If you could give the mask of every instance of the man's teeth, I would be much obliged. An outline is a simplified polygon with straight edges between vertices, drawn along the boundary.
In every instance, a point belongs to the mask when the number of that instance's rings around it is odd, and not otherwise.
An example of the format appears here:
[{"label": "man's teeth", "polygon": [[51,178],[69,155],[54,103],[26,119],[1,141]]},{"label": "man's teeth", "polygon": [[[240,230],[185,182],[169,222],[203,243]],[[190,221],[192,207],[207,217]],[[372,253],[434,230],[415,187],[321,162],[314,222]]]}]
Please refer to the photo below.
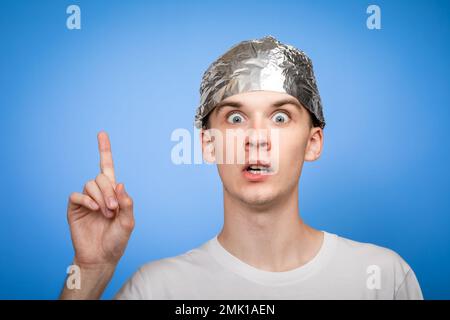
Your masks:
[{"label": "man's teeth", "polygon": [[268,167],[260,166],[250,166],[246,169],[251,173],[256,174],[262,174],[270,172],[270,169]]}]

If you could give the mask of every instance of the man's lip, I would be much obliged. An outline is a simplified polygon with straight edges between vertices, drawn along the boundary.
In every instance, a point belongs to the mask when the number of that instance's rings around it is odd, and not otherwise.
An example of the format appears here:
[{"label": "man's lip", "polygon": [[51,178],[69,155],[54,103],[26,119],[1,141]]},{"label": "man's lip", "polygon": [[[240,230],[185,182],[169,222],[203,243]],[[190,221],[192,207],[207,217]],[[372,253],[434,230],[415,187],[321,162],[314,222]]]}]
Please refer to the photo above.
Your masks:
[{"label": "man's lip", "polygon": [[249,171],[245,170],[243,170],[242,173],[245,178],[249,181],[255,182],[264,181],[270,177],[270,174],[254,174]]}]

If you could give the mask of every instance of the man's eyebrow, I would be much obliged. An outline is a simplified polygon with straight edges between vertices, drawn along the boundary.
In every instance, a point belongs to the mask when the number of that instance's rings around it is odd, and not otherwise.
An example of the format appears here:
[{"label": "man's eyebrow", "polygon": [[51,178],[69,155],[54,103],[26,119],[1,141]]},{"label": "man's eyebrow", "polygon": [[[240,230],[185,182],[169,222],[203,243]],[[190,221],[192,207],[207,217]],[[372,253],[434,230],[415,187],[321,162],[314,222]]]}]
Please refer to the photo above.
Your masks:
[{"label": "man's eyebrow", "polygon": [[[235,101],[222,101],[217,104],[215,108],[217,113],[225,106],[237,108],[242,108],[243,104],[239,102]],[[292,98],[284,98],[272,104],[272,107],[276,108],[282,106],[286,104],[292,104],[300,108],[301,108],[301,106],[297,100]]]},{"label": "man's eyebrow", "polygon": [[218,103],[215,108],[217,114],[220,110],[220,109],[226,106],[238,108],[241,108],[243,106],[242,103],[238,102],[230,101],[232,102],[222,101]]},{"label": "man's eyebrow", "polygon": [[278,101],[273,104],[272,106],[276,108],[282,106],[286,104],[292,104],[300,108],[301,108],[301,106],[299,102],[295,99],[291,98],[285,98],[283,99]]}]

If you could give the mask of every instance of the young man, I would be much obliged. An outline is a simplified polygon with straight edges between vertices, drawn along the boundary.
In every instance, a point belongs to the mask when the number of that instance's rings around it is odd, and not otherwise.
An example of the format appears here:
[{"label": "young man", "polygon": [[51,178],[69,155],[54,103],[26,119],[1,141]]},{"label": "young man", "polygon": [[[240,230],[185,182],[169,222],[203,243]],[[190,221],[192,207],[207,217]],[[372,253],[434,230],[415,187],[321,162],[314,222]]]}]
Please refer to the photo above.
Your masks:
[{"label": "young man", "polygon": [[[299,214],[298,197],[298,184],[304,162],[318,159],[322,150],[324,121],[321,104],[310,60],[304,53],[269,36],[258,40],[245,41],[233,47],[208,68],[204,75],[201,88],[201,103],[196,115],[196,124],[201,130],[203,156],[207,162],[216,162],[223,185],[224,213],[224,225],[220,233],[200,246],[181,255],[154,261],[144,265],[133,275],[116,295],[116,299],[424,299],[413,270],[395,251],[370,244],[353,241],[325,231],[316,230],[304,223]],[[96,179],[87,183],[82,193],[73,193],[69,199],[68,216],[75,252],[74,264],[79,265],[82,275],[81,289],[76,290],[64,289],[60,298],[99,298],[113,274],[116,265],[123,253],[134,225],[132,201],[121,183],[116,185],[109,140],[105,132],[98,135],[102,171]],[[223,161],[235,148],[243,151],[243,162],[233,155],[230,162]],[[244,132],[243,140],[236,138],[236,131]]]}]

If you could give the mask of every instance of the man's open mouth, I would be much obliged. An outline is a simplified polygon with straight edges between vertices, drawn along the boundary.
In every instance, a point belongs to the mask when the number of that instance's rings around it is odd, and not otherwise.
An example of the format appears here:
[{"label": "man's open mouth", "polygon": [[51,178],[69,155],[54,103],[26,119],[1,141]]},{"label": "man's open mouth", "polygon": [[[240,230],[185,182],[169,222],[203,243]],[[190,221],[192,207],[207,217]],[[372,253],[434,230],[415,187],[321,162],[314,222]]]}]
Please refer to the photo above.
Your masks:
[{"label": "man's open mouth", "polygon": [[247,165],[244,170],[253,174],[270,174],[272,171],[273,170],[269,167],[271,166],[261,165]]}]

